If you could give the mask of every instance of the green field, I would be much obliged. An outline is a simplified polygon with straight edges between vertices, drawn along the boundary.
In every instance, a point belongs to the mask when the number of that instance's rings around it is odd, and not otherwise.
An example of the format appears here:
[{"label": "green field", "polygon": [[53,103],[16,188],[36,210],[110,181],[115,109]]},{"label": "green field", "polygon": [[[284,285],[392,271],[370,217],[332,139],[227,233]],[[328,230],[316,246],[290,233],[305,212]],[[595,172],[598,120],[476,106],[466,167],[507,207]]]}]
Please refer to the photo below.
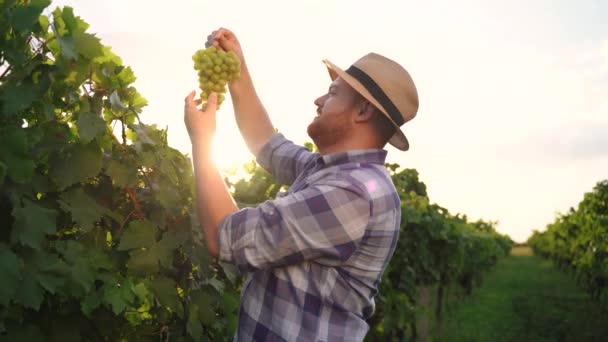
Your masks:
[{"label": "green field", "polygon": [[608,341],[608,313],[601,310],[577,285],[570,275],[554,267],[551,262],[532,255],[530,249],[525,247],[515,247],[511,256],[500,261],[492,271],[486,275],[484,282],[471,296],[453,301],[444,315],[445,319],[440,330],[436,334],[434,341]]}]

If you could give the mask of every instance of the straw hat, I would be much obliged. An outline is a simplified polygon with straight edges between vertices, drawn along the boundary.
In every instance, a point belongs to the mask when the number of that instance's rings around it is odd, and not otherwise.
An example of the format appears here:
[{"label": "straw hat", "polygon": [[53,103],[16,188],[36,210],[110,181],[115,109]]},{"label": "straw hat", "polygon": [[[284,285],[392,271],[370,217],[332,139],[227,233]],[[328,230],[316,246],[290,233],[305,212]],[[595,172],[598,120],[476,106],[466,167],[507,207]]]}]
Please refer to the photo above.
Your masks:
[{"label": "straw hat", "polygon": [[374,53],[369,53],[358,60],[345,71],[325,59],[323,61],[327,67],[332,81],[339,76],[366,99],[381,111],[396,126],[396,133],[390,138],[389,143],[398,149],[404,151],[409,150],[409,143],[400,127],[406,122],[415,117],[419,107],[417,90],[411,77],[407,71],[397,63],[381,55]]}]

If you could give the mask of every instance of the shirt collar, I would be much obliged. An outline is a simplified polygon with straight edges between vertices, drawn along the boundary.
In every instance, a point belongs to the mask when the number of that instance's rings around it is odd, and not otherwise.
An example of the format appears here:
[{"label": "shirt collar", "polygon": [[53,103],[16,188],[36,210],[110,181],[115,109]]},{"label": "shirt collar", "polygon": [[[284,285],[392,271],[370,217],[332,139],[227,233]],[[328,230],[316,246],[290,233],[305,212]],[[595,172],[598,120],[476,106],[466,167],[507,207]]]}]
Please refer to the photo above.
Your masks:
[{"label": "shirt collar", "polygon": [[387,151],[383,149],[362,149],[360,150],[351,150],[342,152],[338,152],[324,155],[320,155],[320,159],[324,164],[326,166],[338,165],[348,163],[366,163],[379,164],[384,165],[387,154]]}]

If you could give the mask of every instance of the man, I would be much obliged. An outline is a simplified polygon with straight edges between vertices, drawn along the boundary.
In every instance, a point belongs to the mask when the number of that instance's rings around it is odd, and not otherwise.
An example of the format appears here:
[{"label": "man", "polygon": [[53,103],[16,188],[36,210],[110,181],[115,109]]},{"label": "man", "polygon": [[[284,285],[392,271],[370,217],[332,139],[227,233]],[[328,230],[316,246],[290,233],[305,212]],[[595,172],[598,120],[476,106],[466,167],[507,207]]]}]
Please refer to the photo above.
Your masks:
[{"label": "man", "polygon": [[238,209],[212,161],[210,147],[215,128],[216,94],[210,95],[205,110],[199,110],[193,92],[186,97],[185,120],[191,141],[197,196],[197,206],[210,255],[232,263],[249,272],[242,291],[235,341],[362,341],[369,328],[366,321],[375,311],[374,301],[382,274],[394,251],[398,236],[401,214],[399,197],[384,164],[387,151],[382,149],[387,142],[402,150],[408,150],[408,141],[399,127],[414,117],[418,108],[417,90],[408,72],[395,62],[373,52],[361,58],[345,71],[325,60],[332,82],[327,93],[315,100],[317,115],[308,127],[308,133],[318,148],[320,153],[312,153],[276,132],[255,90],[238,40],[231,31],[221,28],[208,37],[207,47],[212,45],[237,54],[241,61],[241,77],[229,86],[237,123],[247,145],[261,166],[273,174],[277,181],[290,186],[288,193],[279,193],[275,200],[265,202],[254,208]]}]

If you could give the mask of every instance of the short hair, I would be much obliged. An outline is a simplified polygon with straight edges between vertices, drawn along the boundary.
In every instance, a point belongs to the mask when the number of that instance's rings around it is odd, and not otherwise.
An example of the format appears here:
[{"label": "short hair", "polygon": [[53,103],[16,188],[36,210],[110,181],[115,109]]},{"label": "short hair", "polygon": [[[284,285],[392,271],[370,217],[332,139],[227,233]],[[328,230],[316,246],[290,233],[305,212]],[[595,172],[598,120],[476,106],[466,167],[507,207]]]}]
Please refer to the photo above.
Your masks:
[{"label": "short hair", "polygon": [[374,116],[371,122],[373,126],[380,136],[384,145],[386,144],[395,133],[397,128],[391,121],[379,108],[374,105],[360,94],[355,91],[355,104],[361,104],[365,102],[370,103],[374,109]]},{"label": "short hair", "polygon": [[374,107],[375,111],[375,116],[372,122],[373,125],[379,133],[382,140],[385,145],[395,133],[397,128],[390,120],[387,115],[383,113],[376,107]]}]

